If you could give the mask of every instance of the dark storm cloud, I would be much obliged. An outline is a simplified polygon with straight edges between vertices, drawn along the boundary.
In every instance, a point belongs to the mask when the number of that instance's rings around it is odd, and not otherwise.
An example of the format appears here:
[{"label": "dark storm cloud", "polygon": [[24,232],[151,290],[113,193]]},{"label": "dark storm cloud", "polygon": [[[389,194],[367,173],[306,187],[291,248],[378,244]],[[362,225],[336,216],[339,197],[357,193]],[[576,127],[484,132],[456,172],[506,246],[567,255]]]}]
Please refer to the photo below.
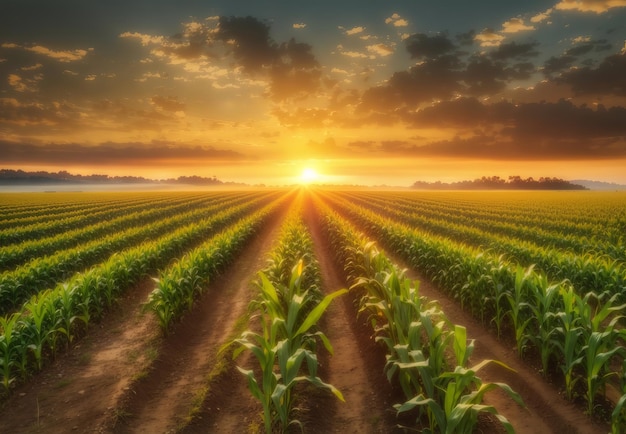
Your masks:
[{"label": "dark storm cloud", "polygon": [[464,86],[460,81],[462,77],[462,65],[458,56],[448,55],[443,55],[412,67],[408,70],[394,73],[386,85],[371,88],[364,93],[362,99],[361,110],[384,111],[393,111],[400,107],[407,106],[411,107],[424,102],[428,102],[437,99],[447,99],[464,90]]},{"label": "dark storm cloud", "polygon": [[537,69],[530,59],[539,55],[537,42],[519,43],[514,42],[502,44],[491,51],[468,53],[462,50],[463,46],[469,45],[475,33],[471,31],[456,35],[457,44],[444,33],[432,36],[420,33],[409,36],[406,40],[406,48],[412,58],[420,59],[419,63],[407,70],[394,73],[385,85],[372,88],[364,92],[360,107],[361,111],[391,112],[405,107],[410,108],[436,100],[449,99],[458,95],[490,96],[502,92],[511,81],[528,79]]},{"label": "dark storm cloud", "polygon": [[410,53],[411,57],[417,59],[428,58],[432,59],[449,53],[455,49],[456,47],[446,34],[439,34],[435,36],[431,36],[421,33],[417,33],[409,36],[405,41],[407,51]]},{"label": "dark storm cloud", "polygon": [[433,126],[472,129],[476,127],[498,127],[501,135],[515,138],[532,139],[543,137],[558,138],[576,138],[593,139],[626,136],[626,107],[614,107],[606,108],[600,105],[595,109],[585,105],[577,106],[570,101],[562,100],[556,103],[546,103],[548,102],[516,104],[509,102],[500,102],[493,104],[483,104],[475,98],[462,98],[452,101],[445,101],[433,106],[421,110],[409,118],[418,127]]},{"label": "dark storm cloud", "polygon": [[474,30],[470,30],[470,31],[462,33],[456,34],[455,38],[461,46],[470,46],[474,44],[476,34]]},{"label": "dark storm cloud", "polygon": [[557,82],[567,84],[571,86],[574,93],[581,95],[607,95],[626,96],[626,52],[619,54],[615,54],[607,57],[599,64],[597,68],[593,68],[588,66],[581,68],[564,72],[561,76],[556,79]]},{"label": "dark storm cloud", "polygon": [[171,58],[172,63],[183,64],[185,60],[204,58],[213,59],[231,56],[236,66],[240,66],[245,74],[249,76],[267,78],[270,85],[268,96],[275,101],[282,101],[292,98],[299,99],[316,93],[323,84],[321,67],[315,57],[309,44],[298,42],[293,38],[286,42],[280,43],[270,37],[271,25],[254,17],[220,16],[216,27],[211,27],[206,23],[192,22],[185,24],[185,31],[170,38],[147,35],[135,32],[124,32],[119,37],[135,38],[141,41],[142,45],[156,45],[159,49],[152,52]]},{"label": "dark storm cloud", "polygon": [[568,49],[560,56],[552,56],[544,63],[543,72],[547,77],[552,77],[553,75],[569,69],[579,61],[581,65],[591,66],[595,63],[593,59],[589,58],[581,60],[582,57],[593,52],[599,52],[608,50],[612,48],[612,44],[608,43],[605,39],[585,42],[574,46]]},{"label": "dark storm cloud", "polygon": [[490,55],[494,60],[521,59],[526,59],[538,56],[539,52],[535,49],[540,45],[536,42],[517,44],[515,41],[499,45]]},{"label": "dark storm cloud", "polygon": [[229,150],[221,150],[210,147],[191,147],[175,146],[164,142],[154,141],[148,144],[138,143],[116,143],[108,142],[93,146],[88,146],[74,143],[68,144],[48,144],[41,146],[28,143],[18,143],[6,141],[0,141],[0,152],[3,156],[3,161],[10,164],[21,164],[28,163],[68,165],[125,165],[129,164],[138,165],[161,161],[192,160],[237,160],[243,158],[242,154]]},{"label": "dark storm cloud", "polygon": [[543,70],[544,75],[550,77],[554,74],[558,73],[567,69],[574,65],[578,58],[570,55],[563,55],[559,57],[552,56],[544,63]]},{"label": "dark storm cloud", "polygon": [[407,121],[418,127],[428,127],[457,128],[472,136],[435,142],[420,146],[412,146],[383,144],[382,148],[389,153],[448,156],[479,157],[498,159],[510,158],[541,159],[588,159],[626,156],[626,107],[592,108],[585,105],[577,106],[568,101],[562,100],[556,103],[537,103],[515,104],[508,102],[484,104],[473,98],[461,98],[454,101],[445,101],[406,117]]},{"label": "dark storm cloud", "polygon": [[250,16],[246,17],[225,17],[223,16],[219,18],[219,23],[215,39],[232,45],[233,56],[244,68],[248,72],[259,72],[263,67],[272,65],[277,60],[277,48],[276,44],[270,37],[270,25],[255,18]]},{"label": "dark storm cloud", "polygon": [[626,154],[626,141],[623,137],[590,141],[577,138],[561,138],[554,140],[543,138],[534,141],[512,140],[507,137],[501,137],[496,135],[479,133],[470,137],[457,136],[451,139],[442,140],[418,145],[400,141],[381,142],[381,148],[388,156],[403,157],[432,157],[465,158],[508,161],[512,159],[530,161],[540,161],[587,160],[613,158],[623,158]]},{"label": "dark storm cloud", "polygon": [[277,56],[277,61],[272,65],[269,73],[270,79],[270,95],[274,100],[281,101],[291,98],[302,98],[314,94],[321,86],[322,73],[319,64],[312,53],[312,47],[304,43],[298,43],[292,38],[289,42],[281,44],[276,50]]}]

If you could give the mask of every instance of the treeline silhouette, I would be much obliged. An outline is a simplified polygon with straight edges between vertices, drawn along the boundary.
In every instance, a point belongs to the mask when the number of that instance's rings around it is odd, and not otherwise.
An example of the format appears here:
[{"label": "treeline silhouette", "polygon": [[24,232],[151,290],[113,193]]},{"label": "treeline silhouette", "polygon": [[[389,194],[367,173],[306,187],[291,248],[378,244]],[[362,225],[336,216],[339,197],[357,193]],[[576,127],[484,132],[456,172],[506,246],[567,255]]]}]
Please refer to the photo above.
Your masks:
[{"label": "treeline silhouette", "polygon": [[550,177],[542,177],[535,179],[531,177],[527,178],[523,178],[519,176],[509,176],[507,180],[496,176],[488,177],[484,176],[474,180],[470,180],[448,183],[438,181],[434,182],[416,181],[410,188],[417,189],[446,190],[480,190],[484,189],[495,190],[588,190],[584,186],[572,183],[562,179]]},{"label": "treeline silhouette", "polygon": [[146,184],[155,183],[178,184],[205,185],[245,185],[231,182],[223,182],[215,177],[185,176],[181,176],[177,178],[173,178],[157,180],[135,176],[111,176],[104,174],[94,174],[88,175],[72,174],[66,171],[52,172],[43,171],[27,172],[22,170],[0,169],[0,184],[8,185],[19,184],[58,184],[62,183],[75,184]]}]

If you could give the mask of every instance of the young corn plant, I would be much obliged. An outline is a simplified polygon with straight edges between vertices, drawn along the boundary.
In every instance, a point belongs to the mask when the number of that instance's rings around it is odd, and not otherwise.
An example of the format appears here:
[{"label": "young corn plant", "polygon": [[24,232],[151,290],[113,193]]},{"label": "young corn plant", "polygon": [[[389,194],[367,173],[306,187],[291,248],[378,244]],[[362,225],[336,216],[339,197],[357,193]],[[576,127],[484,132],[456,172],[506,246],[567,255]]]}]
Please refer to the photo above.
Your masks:
[{"label": "young corn plant", "polygon": [[[437,306],[417,296],[417,284],[412,285],[407,279],[401,279],[391,263],[381,254],[372,255],[372,249],[359,249],[358,241],[365,245],[364,237],[356,235],[350,226],[328,211],[325,222],[336,247],[345,253],[340,256],[344,263],[350,265],[350,271],[359,270],[349,277],[356,282],[352,288],[363,287],[367,290],[360,309],[367,310],[378,340],[384,342],[388,349],[387,362],[385,368],[389,380],[397,380],[405,394],[407,402],[393,406],[398,413],[418,409],[417,427],[425,416],[430,428],[424,432],[471,432],[476,425],[478,412],[488,412],[494,414],[503,424],[508,431],[512,432],[511,424],[492,407],[481,404],[484,394],[493,389],[501,388],[523,406],[522,398],[507,385],[496,383],[483,384],[475,372],[491,361],[485,361],[469,369],[465,367],[473,350],[473,341],[468,342],[466,330],[463,326],[452,326]],[[439,273],[441,281],[462,285],[454,270],[448,273]],[[453,353],[458,365],[451,373],[445,355]],[[376,264],[382,268],[370,269],[357,268],[367,264]],[[367,254],[367,260],[361,259],[360,254]],[[377,261],[368,260],[375,257]]]},{"label": "young corn plant", "polygon": [[508,313],[514,330],[518,354],[520,357],[524,357],[524,352],[531,337],[527,330],[533,319],[532,315],[529,314],[530,306],[528,302],[529,298],[529,288],[533,274],[533,265],[525,270],[519,266],[516,269],[514,289],[506,294],[510,309]]},{"label": "young corn plant", "polygon": [[[248,330],[236,341],[240,346],[234,353],[235,358],[245,349],[250,350],[257,360],[262,373],[260,381],[256,379],[252,370],[238,369],[248,378],[248,386],[253,396],[261,402],[266,433],[271,433],[274,429],[285,430],[291,425],[301,423],[290,419],[293,401],[291,392],[296,383],[306,381],[329,390],[343,401],[343,396],[335,387],[322,381],[317,375],[317,357],[310,347],[310,339],[320,338],[328,351],[332,354],[332,348],[326,336],[320,331],[312,332],[319,320],[333,299],[347,292],[344,288],[328,295],[302,318],[301,324],[296,326],[298,315],[303,305],[304,297],[296,295],[290,302],[286,310],[283,309],[277,290],[264,274],[260,273],[263,300],[257,306],[262,306],[261,319],[263,334],[258,334]],[[293,270],[294,275],[301,273],[302,269],[299,262]],[[305,360],[308,375],[301,375],[302,367]],[[296,278],[292,278],[291,283],[295,286]]]},{"label": "young corn plant", "polygon": [[0,372],[2,375],[2,382],[5,392],[8,392],[12,384],[16,380],[15,373],[16,367],[21,354],[24,359],[27,347],[19,339],[19,335],[14,332],[20,325],[20,313],[14,313],[5,317],[0,317]]},{"label": "young corn plant", "polygon": [[532,279],[530,308],[535,321],[535,335],[530,338],[534,341],[536,347],[540,349],[540,355],[542,366],[542,375],[547,378],[550,359],[555,353],[559,345],[558,334],[556,329],[557,321],[557,314],[561,309],[559,294],[560,284],[549,285],[546,275],[541,274]]},{"label": "young corn plant", "polygon": [[508,369],[506,365],[493,360],[485,360],[469,369],[458,365],[454,372],[444,372],[436,379],[437,385],[445,391],[443,402],[423,394],[416,396],[402,404],[393,405],[398,413],[409,411],[420,406],[426,407],[429,424],[429,428],[421,431],[427,433],[471,433],[476,425],[479,413],[489,413],[495,416],[501,423],[508,433],[514,433],[514,429],[508,420],[503,415],[499,414],[495,407],[482,404],[484,395],[491,390],[496,389],[502,390],[520,405],[524,405],[521,396],[507,385],[502,383],[483,383],[476,373],[483,367],[490,363],[496,363]]},{"label": "young corn plant", "polygon": [[605,387],[610,377],[617,375],[618,373],[606,370],[611,357],[620,353],[624,355],[625,351],[624,347],[615,344],[617,334],[611,326],[605,332],[592,332],[583,350],[584,356],[584,365],[586,385],[587,414],[593,415],[595,408],[595,399],[600,390]]},{"label": "young corn plant", "polygon": [[293,417],[293,409],[296,398],[293,393],[294,386],[301,382],[307,382],[330,391],[343,401],[342,393],[333,386],[322,381],[317,374],[318,366],[316,351],[319,340],[332,355],[332,347],[327,337],[318,327],[318,322],[334,298],[346,293],[345,288],[322,297],[319,287],[320,283],[318,264],[313,255],[312,241],[299,216],[301,211],[298,207],[289,215],[281,233],[278,247],[272,252],[268,266],[264,271],[259,273],[259,298],[250,302],[250,308],[259,312],[262,334],[247,330],[236,342],[239,346],[234,353],[235,358],[244,350],[251,351],[259,365],[261,376],[257,379],[253,371],[238,367],[239,371],[246,376],[251,393],[262,404],[265,433],[284,432],[292,425],[302,426],[301,422]]},{"label": "young corn plant", "polygon": [[582,351],[585,337],[585,331],[581,323],[580,311],[583,307],[581,298],[575,292],[573,286],[569,285],[560,288],[560,293],[563,304],[563,309],[556,313],[558,323],[554,330],[557,335],[560,335],[556,339],[556,346],[560,352],[560,367],[564,376],[566,395],[567,399],[571,401],[574,397],[575,385],[580,378],[574,375],[574,370],[583,363],[584,355]]},{"label": "young corn plant", "polygon": [[626,395],[625,393],[618,401],[611,416],[611,434],[621,434],[626,432]]},{"label": "young corn plant", "polygon": [[28,347],[32,352],[34,356],[36,370],[40,371],[43,366],[42,352],[50,342],[51,337],[56,333],[56,324],[60,321],[54,317],[55,311],[49,296],[50,291],[48,290],[34,296],[29,302],[24,305],[24,310],[26,314],[26,321],[24,321],[24,330],[30,342]]}]

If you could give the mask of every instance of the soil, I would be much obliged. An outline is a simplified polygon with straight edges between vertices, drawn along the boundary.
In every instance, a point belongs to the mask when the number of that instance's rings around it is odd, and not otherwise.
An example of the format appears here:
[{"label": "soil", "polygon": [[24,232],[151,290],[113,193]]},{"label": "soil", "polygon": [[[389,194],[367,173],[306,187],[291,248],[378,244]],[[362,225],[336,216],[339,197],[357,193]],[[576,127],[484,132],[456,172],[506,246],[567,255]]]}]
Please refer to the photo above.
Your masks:
[{"label": "soil", "polygon": [[[245,379],[234,366],[248,366],[251,362],[245,355],[233,362],[229,354],[223,358],[217,351],[237,334],[241,319],[246,317],[248,304],[255,291],[252,281],[264,266],[268,252],[276,240],[287,209],[286,205],[246,247],[230,266],[210,284],[208,290],[167,337],[163,337],[152,313],[142,313],[142,306],[155,284],[151,278],[144,279],[123,298],[101,323],[91,327],[84,338],[28,382],[16,388],[0,410],[0,433],[170,433],[227,433],[253,431],[259,427],[261,408],[248,391]],[[384,352],[373,340],[368,326],[356,316],[355,296],[349,292],[331,303],[321,325],[333,345],[334,355],[321,353],[320,376],[343,392],[345,403],[326,391],[304,387],[297,390],[303,402],[298,414],[306,432],[325,432],[391,433],[399,431],[392,404],[401,400],[399,393],[390,386],[383,373]],[[518,372],[513,372],[491,365],[479,372],[484,381],[505,382],[522,395],[527,407],[523,409],[502,393],[488,393],[488,401],[510,420],[518,433],[606,433],[610,428],[587,418],[580,407],[566,401],[556,387],[546,382],[537,371],[518,358],[512,345],[506,345],[418,274],[409,270],[409,276],[420,280],[421,293],[431,299],[438,299],[445,314],[455,323],[466,325],[469,338],[475,339],[474,363],[487,359],[502,360]],[[317,214],[309,199],[304,197],[304,218],[313,238],[325,292],[329,293],[345,286],[343,271],[334,261],[333,253],[321,230]],[[484,418],[480,424],[480,432],[500,432],[500,427],[491,418]]]}]

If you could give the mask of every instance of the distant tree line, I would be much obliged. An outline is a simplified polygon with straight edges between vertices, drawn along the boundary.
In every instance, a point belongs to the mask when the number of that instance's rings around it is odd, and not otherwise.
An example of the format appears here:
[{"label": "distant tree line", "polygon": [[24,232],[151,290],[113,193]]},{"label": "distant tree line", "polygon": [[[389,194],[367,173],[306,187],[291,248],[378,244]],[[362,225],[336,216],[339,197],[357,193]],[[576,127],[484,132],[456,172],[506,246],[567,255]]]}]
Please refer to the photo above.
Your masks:
[{"label": "distant tree line", "polygon": [[89,175],[71,174],[67,171],[51,172],[43,171],[27,172],[22,170],[0,169],[0,184],[6,185],[25,184],[57,184],[61,183],[74,184],[135,184],[156,183],[179,184],[206,185],[244,185],[230,182],[224,182],[214,177],[186,176],[182,176],[175,178],[156,180],[135,176],[110,176],[103,174],[93,174]]},{"label": "distant tree line", "polygon": [[542,177],[535,179],[531,177],[527,178],[523,178],[519,176],[509,176],[507,180],[496,176],[488,177],[484,176],[473,180],[469,180],[449,183],[445,183],[438,181],[434,182],[416,181],[412,186],[413,189],[452,190],[480,190],[484,189],[495,190],[588,190],[584,186],[572,183],[562,179],[550,177]]}]

